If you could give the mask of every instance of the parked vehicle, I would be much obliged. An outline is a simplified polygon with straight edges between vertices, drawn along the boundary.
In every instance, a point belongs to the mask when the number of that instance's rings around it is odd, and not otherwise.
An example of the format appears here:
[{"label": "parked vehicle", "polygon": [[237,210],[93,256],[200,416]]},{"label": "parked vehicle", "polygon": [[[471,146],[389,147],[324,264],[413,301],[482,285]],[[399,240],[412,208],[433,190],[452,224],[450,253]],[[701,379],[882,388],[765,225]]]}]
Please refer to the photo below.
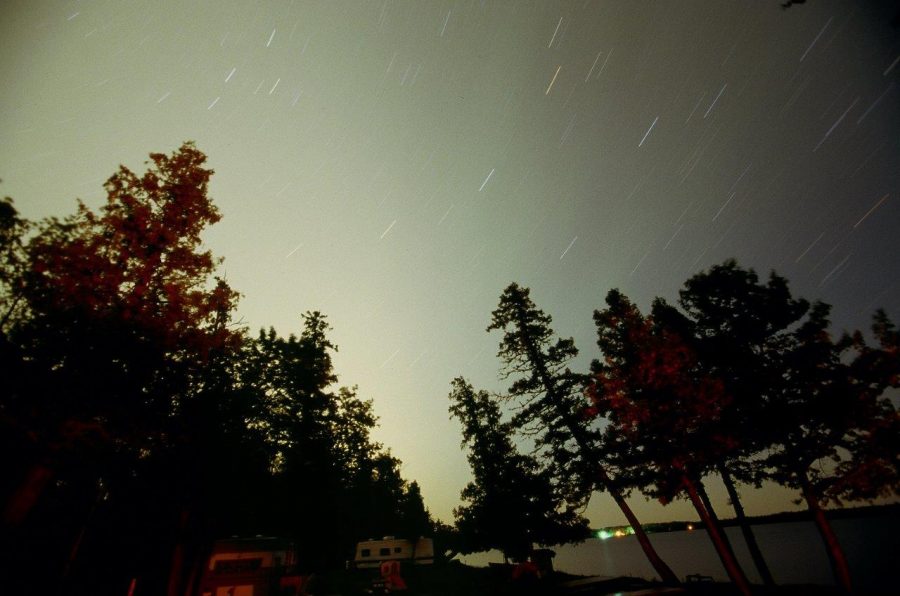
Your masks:
[{"label": "parked vehicle", "polygon": [[397,561],[404,564],[421,565],[434,564],[434,547],[432,538],[405,539],[388,536],[380,540],[372,540],[362,541],[357,544],[353,562],[353,566],[360,569],[375,568],[380,568],[382,563],[390,561]]},{"label": "parked vehicle", "polygon": [[256,537],[254,538],[235,538],[216,541],[203,569],[198,596],[259,596],[284,595],[291,596],[300,592],[302,578],[296,574],[296,553],[294,545],[288,540],[271,537]]}]

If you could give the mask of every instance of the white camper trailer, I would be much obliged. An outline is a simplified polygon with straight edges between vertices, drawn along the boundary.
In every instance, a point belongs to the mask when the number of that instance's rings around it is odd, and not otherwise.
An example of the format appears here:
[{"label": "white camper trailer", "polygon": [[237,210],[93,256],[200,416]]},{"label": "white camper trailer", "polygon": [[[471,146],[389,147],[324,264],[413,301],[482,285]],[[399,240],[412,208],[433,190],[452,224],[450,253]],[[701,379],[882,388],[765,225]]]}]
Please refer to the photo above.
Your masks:
[{"label": "white camper trailer", "polygon": [[362,541],[357,544],[353,563],[354,567],[362,569],[369,568],[378,568],[384,561],[398,561],[405,564],[422,565],[432,564],[434,560],[433,540],[429,538],[403,539],[387,536],[380,540],[372,540]]}]

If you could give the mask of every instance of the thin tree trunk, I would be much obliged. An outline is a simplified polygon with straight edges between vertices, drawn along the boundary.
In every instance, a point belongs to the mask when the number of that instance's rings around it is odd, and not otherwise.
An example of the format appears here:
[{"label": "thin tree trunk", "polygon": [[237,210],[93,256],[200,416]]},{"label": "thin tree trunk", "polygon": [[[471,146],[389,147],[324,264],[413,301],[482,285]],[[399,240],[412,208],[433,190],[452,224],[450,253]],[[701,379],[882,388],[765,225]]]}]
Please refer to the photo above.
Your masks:
[{"label": "thin tree trunk", "polygon": [[176,544],[173,552],[168,584],[167,591],[167,596],[180,596],[181,590],[181,585],[184,572],[185,544],[189,514],[188,509],[183,509],[180,514],[179,519],[179,525],[176,537]]},{"label": "thin tree trunk", "polygon": [[192,596],[197,592],[198,588],[197,584],[202,567],[205,563],[205,557],[201,557],[195,553],[194,561],[191,568],[187,581],[185,583],[183,596]]},{"label": "thin tree trunk", "polygon": [[695,486],[703,504],[710,516],[713,522],[720,531],[723,541],[731,556],[736,560],[736,556],[732,545],[714,509],[703,482],[699,478],[694,481]]},{"label": "thin tree trunk", "polygon": [[571,412],[567,411],[565,403],[559,394],[554,380],[547,369],[544,357],[536,348],[533,340],[528,333],[524,314],[520,307],[518,314],[518,329],[529,360],[540,380],[552,405],[568,429],[586,460],[594,462],[600,483],[611,495],[622,511],[632,528],[645,555],[664,583],[677,586],[681,583],[671,569],[658,554],[643,529],[641,524],[600,462],[600,458],[587,436],[585,430]]},{"label": "thin tree trunk", "polygon": [[594,451],[583,430],[570,415],[563,413],[563,418],[577,444],[586,457],[593,460],[600,485],[608,491],[627,519],[646,557],[663,582],[670,585],[680,585],[680,581],[671,569],[659,555],[652,544],[642,525],[613,481],[604,467],[599,461],[599,457]]},{"label": "thin tree trunk", "polygon": [[618,489],[614,486],[610,477],[603,467],[598,465],[598,474],[600,482],[610,494],[625,516],[633,531],[645,555],[663,582],[672,585],[680,585],[679,579],[656,551],[638,519]]},{"label": "thin tree trunk", "polygon": [[809,509],[813,515],[814,521],[825,544],[826,548],[838,586],[847,594],[853,593],[849,568],[846,558],[837,538],[830,524],[826,518],[825,513],[821,506],[810,481],[805,472],[800,472],[798,476],[801,484],[801,491]]},{"label": "thin tree trunk", "polygon": [[72,566],[78,555],[82,542],[90,523],[103,495],[102,489],[98,482],[97,495],[92,503],[83,523],[70,551],[62,572],[60,580],[59,594],[65,594],[65,585],[68,579]]},{"label": "thin tree trunk", "polygon": [[700,516],[715,547],[721,561],[730,579],[744,596],[750,596],[751,592],[749,583],[741,568],[723,540],[721,531],[704,506],[694,483],[687,474],[683,474],[682,479],[691,501]]},{"label": "thin tree trunk", "polygon": [[33,465],[20,485],[8,500],[3,512],[2,520],[4,526],[19,526],[34,506],[56,471],[47,461],[42,461]]},{"label": "thin tree trunk", "polygon": [[747,519],[732,477],[725,465],[720,463],[717,467],[726,489],[747,546],[757,570],[764,584],[768,587],[776,586],[776,584],[756,540],[755,535]]},{"label": "thin tree trunk", "polygon": [[680,585],[680,581],[671,569],[659,555],[653,546],[642,525],[613,481],[604,467],[599,461],[599,456],[595,453],[582,428],[568,415],[564,413],[563,418],[577,444],[586,457],[593,461],[598,479],[600,485],[608,491],[627,519],[645,555],[664,583],[672,585]]}]

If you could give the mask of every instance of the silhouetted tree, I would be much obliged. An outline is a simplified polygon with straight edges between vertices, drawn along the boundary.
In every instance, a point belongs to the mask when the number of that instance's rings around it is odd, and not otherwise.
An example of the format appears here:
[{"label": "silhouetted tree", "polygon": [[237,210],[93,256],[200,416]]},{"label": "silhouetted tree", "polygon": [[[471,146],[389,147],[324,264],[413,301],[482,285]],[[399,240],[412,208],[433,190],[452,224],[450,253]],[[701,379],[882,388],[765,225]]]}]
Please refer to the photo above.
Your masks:
[{"label": "silhouetted tree", "polygon": [[879,345],[875,347],[869,346],[860,332],[844,336],[839,343],[842,353],[841,361],[847,363],[852,386],[857,397],[856,402],[865,406],[865,417],[860,417],[845,439],[849,456],[839,463],[835,471],[836,479],[826,492],[830,499],[857,501],[900,495],[900,417],[893,401],[885,395],[887,389],[900,387],[900,332],[882,309],[873,315],[872,332]]},{"label": "silhouetted tree", "polygon": [[629,451],[629,463],[641,470],[641,488],[652,487],[651,494],[667,503],[684,491],[700,516],[729,576],[742,593],[750,594],[750,586],[707,502],[700,495],[703,475],[708,466],[705,455],[717,452],[715,428],[728,401],[720,381],[703,374],[692,351],[676,334],[645,316],[624,296],[614,289],[606,296],[607,310],[594,312],[599,346],[604,355],[604,363],[594,363],[595,382],[588,391],[599,411],[611,421],[607,434],[615,447]]},{"label": "silhouetted tree", "polygon": [[[3,260],[4,292],[3,367],[10,374],[0,404],[6,425],[27,431],[18,435],[18,465],[10,470],[19,483],[6,493],[3,522],[9,528],[20,526],[41,498],[53,510],[35,523],[43,527],[57,516],[80,520],[97,499],[99,484],[108,503],[122,503],[137,470],[150,467],[150,460],[172,447],[179,433],[178,417],[191,397],[191,384],[212,352],[238,340],[227,324],[237,296],[215,273],[217,263],[208,251],[202,250],[200,233],[221,217],[206,193],[211,170],[202,167],[206,157],[188,142],[170,156],[152,153],[150,169],[140,177],[124,167],[106,182],[107,200],[97,213],[80,203],[76,214],[63,220],[48,219],[33,227],[33,235],[3,243],[15,258]],[[4,229],[25,231],[4,203]],[[55,534],[59,541],[70,530],[63,525]],[[44,496],[48,486],[55,494]]]},{"label": "silhouetted tree", "polygon": [[10,197],[4,197],[0,202],[0,341],[6,341],[6,331],[10,320],[20,320],[21,311],[27,304],[24,300],[24,284],[27,265],[27,257],[25,253],[25,237],[32,224],[19,216]]},{"label": "silhouetted tree", "polygon": [[678,333],[697,355],[699,367],[707,374],[720,380],[729,399],[714,430],[715,435],[728,438],[719,442],[715,457],[710,458],[711,468],[719,474],[724,484],[749,551],[764,583],[771,586],[774,582],[742,507],[736,481],[759,485],[759,467],[754,464],[754,457],[769,445],[771,437],[767,435],[765,404],[773,384],[781,375],[778,362],[782,351],[789,341],[791,329],[801,321],[810,308],[807,301],[791,297],[786,279],[773,273],[763,284],[753,270],[741,269],[733,259],[689,278],[679,293],[679,304],[684,314],[660,299],[654,301],[653,318]]},{"label": "silhouetted tree", "polygon": [[822,508],[829,499],[871,499],[881,494],[898,494],[898,463],[896,431],[898,427],[896,407],[885,394],[886,387],[897,387],[899,374],[896,337],[891,323],[883,313],[875,314],[875,334],[881,344],[879,348],[869,348],[858,333],[835,342],[829,333],[829,305],[817,303],[812,306],[808,319],[794,332],[782,358],[783,377],[767,406],[775,436],[768,456],[760,462],[769,477],[801,492],[826,546],[838,584],[847,592],[852,592],[851,577],[845,556]]},{"label": "silhouetted tree", "polygon": [[504,365],[503,374],[507,377],[519,375],[509,389],[509,397],[518,401],[521,409],[516,416],[517,425],[535,430],[537,447],[546,451],[555,465],[555,476],[558,482],[568,484],[566,498],[569,502],[586,501],[594,489],[606,489],[622,511],[632,528],[646,556],[664,582],[676,584],[679,580],[656,552],[638,520],[625,499],[624,488],[611,477],[603,464],[599,432],[594,426],[597,418],[586,416],[586,410],[590,405],[583,394],[588,377],[573,372],[565,365],[578,354],[572,338],[553,341],[554,333],[550,327],[551,318],[536,307],[530,298],[528,289],[512,283],[504,290],[487,331],[500,330],[504,332],[498,355]]},{"label": "silhouetted tree", "polygon": [[337,387],[330,353],[337,349],[327,336],[329,325],[321,312],[309,312],[303,315],[303,330],[299,336],[280,337],[273,328],[248,343],[239,376],[246,383],[257,409],[247,423],[264,439],[272,481],[272,492],[264,525],[274,532],[287,533],[296,539],[302,559],[316,567],[334,565],[346,559],[357,540],[389,534],[413,537],[431,534],[431,523],[418,486],[403,479],[400,473],[400,461],[370,438],[377,421],[371,402],[359,399],[355,388]]},{"label": "silhouetted tree", "polygon": [[[21,366],[22,356],[20,348],[15,344],[10,336],[11,329],[22,324],[27,303],[24,299],[23,289],[27,267],[27,256],[25,252],[26,234],[31,226],[30,222],[20,217],[11,198],[5,197],[0,202],[0,364],[0,431],[0,463],[5,471],[0,477],[0,499],[7,497],[17,488],[28,467],[26,462],[22,462],[22,446],[30,442],[29,435],[32,431],[24,420],[12,410],[11,397],[22,393],[27,382],[23,375],[17,373],[17,368]],[[10,456],[19,451],[17,458]]]},{"label": "silhouetted tree", "polygon": [[514,444],[510,426],[502,421],[500,409],[486,391],[477,391],[461,376],[452,381],[450,413],[463,425],[462,447],[468,447],[468,459],[474,479],[460,493],[464,504],[454,510],[457,527],[466,541],[465,552],[476,552],[497,548],[507,557],[520,558],[529,554],[535,544],[550,545],[584,540],[589,534],[586,520],[568,507],[556,493],[551,476],[533,457],[519,453]]},{"label": "silhouetted tree", "polygon": [[[721,439],[712,452],[716,470],[721,474],[739,519],[744,519],[733,478],[757,485],[766,478],[799,490],[810,509],[825,542],[839,585],[850,592],[850,578],[846,560],[821,508],[830,496],[871,496],[896,489],[897,459],[891,456],[890,428],[896,428],[896,412],[883,390],[897,383],[896,334],[884,313],[876,315],[875,334],[881,346],[869,349],[859,332],[835,342],[828,333],[830,306],[793,298],[785,279],[773,273],[763,284],[752,270],[743,270],[731,259],[689,279],[679,299],[684,315],[658,299],[654,306],[654,318],[677,332],[696,354],[698,371],[721,381],[727,399],[713,433]],[[762,558],[748,529],[744,533],[758,567]]]},{"label": "silhouetted tree", "polygon": [[209,541],[224,535],[274,533],[297,539],[309,561],[322,566],[340,564],[359,538],[380,534],[426,535],[432,524],[418,485],[402,479],[399,461],[369,436],[377,422],[371,402],[358,398],[355,388],[336,388],[327,323],[321,312],[305,313],[300,337],[281,338],[272,330],[253,339],[229,323],[238,295],[215,273],[218,262],[202,247],[200,234],[221,217],[206,193],[212,171],[203,167],[205,156],[188,142],[170,156],[152,153],[149,170],[140,177],[124,167],[106,182],[107,202],[97,213],[80,203],[74,216],[33,224],[19,217],[10,198],[0,201],[0,440],[3,567],[5,587],[19,593],[124,593],[133,577],[144,593],[181,594],[188,590]]}]

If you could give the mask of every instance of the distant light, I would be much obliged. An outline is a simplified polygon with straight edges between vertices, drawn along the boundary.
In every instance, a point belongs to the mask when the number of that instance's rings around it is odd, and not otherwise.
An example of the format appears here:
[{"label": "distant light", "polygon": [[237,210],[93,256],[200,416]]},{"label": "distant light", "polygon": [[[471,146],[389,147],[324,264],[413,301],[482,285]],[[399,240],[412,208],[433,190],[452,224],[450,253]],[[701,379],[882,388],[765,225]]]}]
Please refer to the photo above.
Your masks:
[{"label": "distant light", "polygon": [[692,524],[688,524],[687,526],[687,530],[690,531],[692,531],[694,529]]},{"label": "distant light", "polygon": [[597,532],[597,537],[602,540],[607,540],[612,537],[614,537],[612,533],[606,530],[601,530]]}]

